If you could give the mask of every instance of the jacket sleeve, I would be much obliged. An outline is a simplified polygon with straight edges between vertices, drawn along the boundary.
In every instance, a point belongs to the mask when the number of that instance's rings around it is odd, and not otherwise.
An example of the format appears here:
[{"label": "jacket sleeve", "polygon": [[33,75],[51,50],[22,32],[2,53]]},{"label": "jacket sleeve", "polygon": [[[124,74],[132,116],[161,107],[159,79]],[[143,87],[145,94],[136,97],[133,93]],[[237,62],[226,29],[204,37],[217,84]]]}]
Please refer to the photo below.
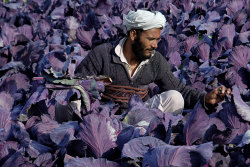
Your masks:
[{"label": "jacket sleeve", "polygon": [[182,95],[185,101],[185,108],[193,108],[194,106],[198,101],[199,100],[201,100],[201,102],[204,106],[205,93],[203,93],[199,91],[188,86],[185,86],[179,79],[174,76],[170,68],[170,65],[165,58],[161,55],[158,57],[160,57],[158,63],[159,64],[157,72],[157,77],[155,83],[164,91],[171,90],[175,90],[179,91]]},{"label": "jacket sleeve", "polygon": [[102,67],[101,66],[102,62],[101,64],[102,59],[100,55],[99,57],[96,53],[97,52],[95,48],[94,50],[91,50],[88,54],[81,62],[77,67],[75,71],[75,76],[78,77],[83,77],[89,76],[98,75],[98,72],[99,74]]}]

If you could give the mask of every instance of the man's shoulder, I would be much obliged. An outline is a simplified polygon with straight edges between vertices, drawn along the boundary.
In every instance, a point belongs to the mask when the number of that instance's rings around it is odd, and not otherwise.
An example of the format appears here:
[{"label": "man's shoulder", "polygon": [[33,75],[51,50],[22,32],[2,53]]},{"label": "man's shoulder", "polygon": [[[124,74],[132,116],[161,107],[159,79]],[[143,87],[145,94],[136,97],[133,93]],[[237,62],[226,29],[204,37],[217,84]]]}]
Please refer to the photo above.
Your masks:
[{"label": "man's shoulder", "polygon": [[104,43],[96,46],[93,50],[96,51],[103,51],[101,52],[111,50],[113,47],[112,43],[107,43],[109,42],[105,43]]},{"label": "man's shoulder", "polygon": [[155,60],[153,61],[161,61],[166,59],[159,51],[155,51],[154,56],[151,57]]}]

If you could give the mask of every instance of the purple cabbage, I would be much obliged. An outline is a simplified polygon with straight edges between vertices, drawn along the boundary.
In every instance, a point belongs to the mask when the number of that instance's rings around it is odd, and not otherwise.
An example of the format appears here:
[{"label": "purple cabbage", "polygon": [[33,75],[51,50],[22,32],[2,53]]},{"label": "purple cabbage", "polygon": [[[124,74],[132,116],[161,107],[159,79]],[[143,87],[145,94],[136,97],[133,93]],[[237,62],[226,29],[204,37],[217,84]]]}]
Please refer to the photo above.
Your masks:
[{"label": "purple cabbage", "polygon": [[118,163],[117,163],[110,161],[107,160],[103,158],[95,159],[91,157],[92,158],[71,158],[68,160],[64,162],[65,167],[72,167],[70,166],[79,167],[85,166],[100,167],[117,167],[119,166]]},{"label": "purple cabbage", "polygon": [[[248,135],[249,123],[248,115],[249,105],[249,99],[248,94],[242,92],[249,92],[249,32],[250,26],[248,4],[245,0],[222,1],[199,0],[176,1],[124,0],[60,1],[48,1],[31,0],[27,1],[0,2],[0,150],[0,166],[123,166],[147,166],[183,166],[182,161],[186,156],[186,166],[219,166],[246,166],[250,164]],[[193,109],[184,111],[181,115],[176,117],[169,114],[163,114],[158,110],[145,107],[139,99],[131,99],[129,110],[125,111],[125,115],[117,115],[120,111],[119,104],[102,102],[101,96],[104,89],[104,84],[98,76],[85,79],[75,80],[74,72],[78,65],[94,47],[104,42],[113,42],[125,36],[126,30],[122,23],[123,16],[130,10],[142,9],[162,11],[167,20],[166,28],[162,30],[161,39],[157,49],[169,62],[176,77],[180,78],[183,83],[201,91],[208,91],[221,84],[225,85],[233,90],[233,98],[228,97],[215,109],[216,113],[210,114],[210,108],[207,112],[200,103]],[[55,120],[55,107],[56,103],[66,104],[75,96],[82,101],[81,116],[82,122],[70,122],[59,125]],[[137,147],[153,140],[145,142],[144,138],[153,138],[167,144],[149,149],[149,145],[144,145],[140,151]],[[152,85],[150,92],[150,96],[160,92],[159,87]],[[139,155],[133,157],[126,148],[134,147]],[[219,146],[213,151],[210,141]],[[185,150],[191,148],[192,153],[187,154]],[[134,146],[130,146],[136,141],[141,144]],[[123,152],[130,156],[122,158]],[[78,83],[82,87],[75,87]],[[171,156],[174,151],[176,157]],[[165,158],[158,159],[161,155]],[[197,146],[192,144],[203,144]]]},{"label": "purple cabbage", "polygon": [[143,166],[150,166],[154,167],[159,166],[163,167],[164,166],[205,166],[209,161],[212,157],[214,147],[212,143],[206,143],[196,146],[197,145],[189,146],[179,146],[165,145],[158,147],[154,148],[144,155],[143,162]]},{"label": "purple cabbage", "polygon": [[237,112],[241,117],[243,119],[246,121],[250,122],[250,106],[248,105],[242,100],[241,95],[238,88],[235,86],[234,85],[232,92],[234,96],[234,101]]},{"label": "purple cabbage", "polygon": [[79,137],[82,140],[87,144],[89,148],[92,152],[94,156],[98,158],[102,157],[106,153],[116,147],[117,133],[113,126],[112,120],[108,118],[101,115],[95,114],[92,114],[85,116],[82,123],[80,124]]},{"label": "purple cabbage", "polygon": [[147,136],[143,137],[136,138],[131,140],[125,144],[122,150],[122,155],[123,159],[125,157],[133,159],[142,158],[146,152],[147,153],[150,150],[156,147],[162,146],[166,145],[166,143],[159,139],[153,137]]},{"label": "purple cabbage", "polygon": [[204,107],[198,102],[192,112],[192,114],[185,125],[183,130],[186,141],[186,144],[190,146],[191,145],[196,142],[200,143],[202,141],[200,141],[203,137],[204,136],[206,131],[212,126],[215,125],[218,129],[223,130],[227,129],[226,128],[223,122],[214,115],[208,115],[206,112]]}]

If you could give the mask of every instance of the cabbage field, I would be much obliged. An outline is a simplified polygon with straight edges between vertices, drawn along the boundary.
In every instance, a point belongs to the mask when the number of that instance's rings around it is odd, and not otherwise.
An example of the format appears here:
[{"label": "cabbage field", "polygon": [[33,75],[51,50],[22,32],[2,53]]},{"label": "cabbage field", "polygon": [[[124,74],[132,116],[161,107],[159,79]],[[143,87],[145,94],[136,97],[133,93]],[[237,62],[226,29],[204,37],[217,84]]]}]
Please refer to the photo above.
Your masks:
[{"label": "cabbage field", "polygon": [[[250,167],[250,161],[250,23],[250,0],[245,0],[2,0],[0,4],[0,166],[6,167],[67,166],[77,167],[83,166],[106,167],[120,166],[129,167],[137,166],[152,167]],[[160,11],[166,16],[167,24],[163,30],[157,50],[170,62],[174,75],[187,85],[195,89],[207,92],[220,85],[224,85],[232,90],[233,95],[228,95],[225,100],[213,108],[205,110],[199,101],[193,109],[185,109],[182,114],[176,116],[169,113],[164,114],[157,109],[147,108],[138,96],[132,96],[129,102],[129,107],[122,115],[118,114],[120,105],[112,102],[102,102],[102,94],[105,89],[105,84],[101,80],[103,76],[92,77],[81,79],[73,77],[76,68],[92,48],[105,42],[113,42],[125,36],[127,32],[122,24],[123,17],[129,10],[146,9],[153,11]],[[80,116],[82,120],[65,122],[61,124],[55,121],[55,103],[66,105],[74,96],[82,100],[82,106]],[[150,86],[150,95],[156,94],[160,90],[153,82]]]}]

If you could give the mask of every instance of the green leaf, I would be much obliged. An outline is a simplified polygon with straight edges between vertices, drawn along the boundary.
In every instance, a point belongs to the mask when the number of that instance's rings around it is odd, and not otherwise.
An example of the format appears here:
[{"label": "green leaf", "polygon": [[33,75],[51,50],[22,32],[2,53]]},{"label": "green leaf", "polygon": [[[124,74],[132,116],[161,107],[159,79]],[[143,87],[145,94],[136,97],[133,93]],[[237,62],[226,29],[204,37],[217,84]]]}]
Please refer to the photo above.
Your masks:
[{"label": "green leaf", "polygon": [[74,88],[80,91],[83,98],[84,103],[87,110],[88,112],[90,110],[91,102],[90,103],[90,98],[87,91],[81,86],[80,85],[78,86],[74,86]]},{"label": "green leaf", "polygon": [[46,80],[55,84],[59,84],[70,85],[72,86],[77,85],[77,84],[79,80],[77,79],[58,79],[53,77],[49,75],[44,73],[43,75]]}]

